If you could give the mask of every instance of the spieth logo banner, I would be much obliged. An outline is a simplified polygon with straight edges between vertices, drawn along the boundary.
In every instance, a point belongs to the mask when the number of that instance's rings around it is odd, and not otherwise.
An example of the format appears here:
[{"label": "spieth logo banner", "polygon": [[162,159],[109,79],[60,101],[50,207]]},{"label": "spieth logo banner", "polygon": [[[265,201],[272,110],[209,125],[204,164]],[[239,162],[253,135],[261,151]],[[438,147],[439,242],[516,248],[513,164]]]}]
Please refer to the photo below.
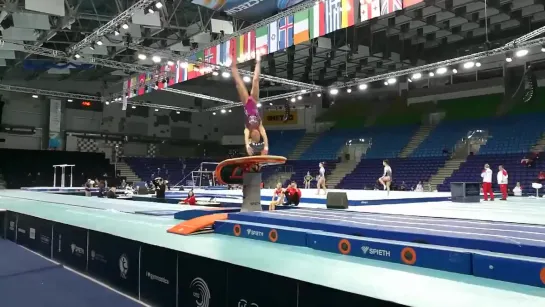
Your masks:
[{"label": "spieth logo banner", "polygon": [[297,111],[295,110],[291,110],[290,115],[287,121],[284,121],[285,113],[283,110],[269,110],[264,112],[262,120],[264,125],[293,125],[298,123]]},{"label": "spieth logo banner", "polygon": [[224,12],[235,17],[246,20],[256,20],[276,14],[277,12],[288,8],[304,1],[305,0],[193,0],[192,3],[206,7],[217,11]]}]

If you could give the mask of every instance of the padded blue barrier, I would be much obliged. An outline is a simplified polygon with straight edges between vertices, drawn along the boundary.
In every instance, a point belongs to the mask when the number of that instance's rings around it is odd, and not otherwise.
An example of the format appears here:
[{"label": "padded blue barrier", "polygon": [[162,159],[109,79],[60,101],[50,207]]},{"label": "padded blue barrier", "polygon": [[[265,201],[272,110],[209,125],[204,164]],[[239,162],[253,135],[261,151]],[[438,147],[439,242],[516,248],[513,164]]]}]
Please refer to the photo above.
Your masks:
[{"label": "padded blue barrier", "polygon": [[223,213],[231,213],[240,211],[240,208],[209,208],[205,209],[194,209],[190,210],[180,211],[174,214],[174,218],[180,220],[188,220],[199,217],[207,215]]},{"label": "padded blue barrier", "polygon": [[[385,193],[385,199],[374,199],[370,200],[360,199],[348,199],[348,206],[360,206],[373,205],[392,204],[417,203],[446,201],[451,200],[450,196],[433,197],[411,198],[387,198]],[[235,199],[242,200],[242,195],[223,194],[207,193],[199,192],[195,194],[197,198],[204,197],[230,199]],[[187,192],[177,191],[166,191],[166,198],[172,198],[183,199],[187,197]],[[300,200],[301,203],[314,204],[326,204],[326,199],[322,198],[311,198],[305,197]],[[272,196],[261,196],[261,200],[265,202],[270,202]]]},{"label": "padded blue barrier", "polygon": [[179,210],[156,210],[154,211],[135,211],[135,214],[145,215],[154,216],[174,216],[177,212],[178,214]]},{"label": "padded blue barrier", "polygon": [[379,240],[372,240],[338,234],[315,232],[308,232],[307,237],[308,247],[318,250],[376,260],[416,266],[420,267],[445,271],[463,274],[471,274],[472,266],[471,253],[464,251],[456,251],[455,249],[436,246],[424,246],[421,244],[413,244],[402,242]]},{"label": "padded blue barrier", "polygon": [[214,224],[214,232],[216,233],[238,237],[283,244],[306,247],[307,237],[306,229],[301,229],[271,225],[252,223],[238,223],[234,221],[228,221],[216,221]]},{"label": "padded blue barrier", "polygon": [[133,195],[131,199],[134,201],[154,202],[161,203],[178,204],[182,198],[176,199],[177,198],[172,198],[158,199],[154,197],[143,196]]},{"label": "padded blue barrier", "polygon": [[473,275],[480,277],[521,284],[545,288],[545,260],[513,257],[499,255],[475,254],[473,256]]},{"label": "padded blue barrier", "polygon": [[[229,214],[229,220],[233,220],[298,228],[322,231],[341,234],[398,241],[436,245],[478,250],[484,250],[501,253],[527,256],[545,258],[545,247],[534,242],[532,246],[529,242],[534,241],[515,241],[500,235],[493,236],[487,235],[485,230],[481,228],[475,228],[470,231],[466,230],[453,232],[444,230],[439,231],[430,227],[412,227],[420,232],[413,232],[386,225],[382,226],[375,224],[360,224],[356,225],[341,221],[334,221],[324,222],[323,219],[317,219],[301,216],[286,216],[281,214],[255,213]],[[293,215],[297,215],[297,211],[293,210]],[[519,233],[520,238],[525,234]],[[358,213],[352,212],[355,217]],[[395,232],[391,229],[400,229]],[[442,222],[447,221],[444,218]]]}]

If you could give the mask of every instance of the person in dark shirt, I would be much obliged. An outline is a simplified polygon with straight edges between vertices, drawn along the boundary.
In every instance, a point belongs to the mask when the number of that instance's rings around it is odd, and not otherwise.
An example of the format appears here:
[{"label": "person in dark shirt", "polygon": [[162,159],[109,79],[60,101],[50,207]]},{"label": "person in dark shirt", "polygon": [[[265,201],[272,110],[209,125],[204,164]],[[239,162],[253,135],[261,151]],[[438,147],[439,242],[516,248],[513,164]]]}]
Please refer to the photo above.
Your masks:
[{"label": "person in dark shirt", "polygon": [[165,199],[166,185],[165,181],[161,178],[156,178],[154,184],[155,182],[156,192],[156,198],[164,200]]},{"label": "person in dark shirt", "polygon": [[115,187],[111,187],[106,194],[106,197],[109,198],[117,198],[116,189]]},{"label": "person in dark shirt", "polygon": [[106,188],[106,184],[104,180],[101,180],[98,185],[99,192],[98,193],[98,197],[104,197],[105,195]]}]

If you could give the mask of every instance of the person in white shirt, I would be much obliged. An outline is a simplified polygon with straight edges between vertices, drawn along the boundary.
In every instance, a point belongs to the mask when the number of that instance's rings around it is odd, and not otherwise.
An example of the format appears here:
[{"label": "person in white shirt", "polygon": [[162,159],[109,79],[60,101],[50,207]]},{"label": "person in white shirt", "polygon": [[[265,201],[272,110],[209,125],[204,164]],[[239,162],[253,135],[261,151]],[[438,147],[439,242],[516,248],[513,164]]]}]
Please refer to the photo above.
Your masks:
[{"label": "person in white shirt", "polygon": [[414,191],[417,192],[423,192],[424,190],[423,191],[423,186],[421,181],[419,181]]},{"label": "person in white shirt", "polygon": [[392,170],[389,164],[389,162],[388,160],[384,160],[383,162],[384,170],[383,176],[378,179],[378,180],[383,186],[384,190],[388,190],[387,191],[389,195],[391,180],[392,182]]},{"label": "person in white shirt", "polygon": [[507,200],[508,192],[508,174],[507,172],[501,164],[498,168],[497,179],[500,190],[502,194],[502,196],[501,200]]},{"label": "person in white shirt", "polygon": [[517,181],[515,188],[513,188],[514,197],[515,196],[522,196],[522,188],[519,181],[518,183]]},{"label": "person in white shirt", "polygon": [[325,172],[324,164],[325,163],[321,162],[319,164],[319,175],[317,179],[317,195],[320,195],[320,190],[323,189],[325,196],[327,193],[326,183]]},{"label": "person in white shirt", "polygon": [[492,188],[492,177],[493,173],[488,164],[484,164],[484,169],[481,174],[481,176],[483,181],[482,188],[483,186],[484,200],[488,202],[488,198],[490,195],[490,200],[494,202],[494,194]]}]

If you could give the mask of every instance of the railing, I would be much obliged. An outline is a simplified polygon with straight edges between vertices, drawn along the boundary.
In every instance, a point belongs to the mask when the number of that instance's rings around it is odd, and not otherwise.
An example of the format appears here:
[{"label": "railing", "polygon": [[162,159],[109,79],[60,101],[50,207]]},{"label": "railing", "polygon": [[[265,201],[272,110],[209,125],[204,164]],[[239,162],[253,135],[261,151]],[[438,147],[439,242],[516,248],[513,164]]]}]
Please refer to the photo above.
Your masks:
[{"label": "railing", "polygon": [[276,172],[293,172],[293,166],[289,165],[278,165],[278,166],[267,168]]}]

